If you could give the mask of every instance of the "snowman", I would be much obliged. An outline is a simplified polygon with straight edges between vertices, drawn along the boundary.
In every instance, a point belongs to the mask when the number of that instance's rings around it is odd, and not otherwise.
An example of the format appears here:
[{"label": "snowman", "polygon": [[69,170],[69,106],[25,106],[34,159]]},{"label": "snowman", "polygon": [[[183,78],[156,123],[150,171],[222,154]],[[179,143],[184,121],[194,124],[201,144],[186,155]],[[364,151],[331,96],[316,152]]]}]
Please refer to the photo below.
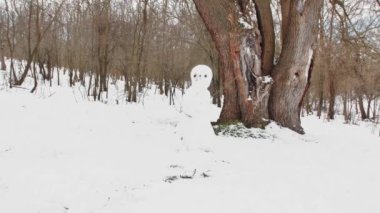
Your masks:
[{"label": "snowman", "polygon": [[182,133],[181,139],[188,145],[205,144],[212,141],[212,140],[215,135],[210,122],[212,118],[211,114],[212,108],[211,97],[210,93],[208,89],[211,83],[213,75],[211,68],[205,65],[197,65],[192,69],[191,74],[191,85],[185,92],[181,105],[181,111],[185,116],[181,123]]}]

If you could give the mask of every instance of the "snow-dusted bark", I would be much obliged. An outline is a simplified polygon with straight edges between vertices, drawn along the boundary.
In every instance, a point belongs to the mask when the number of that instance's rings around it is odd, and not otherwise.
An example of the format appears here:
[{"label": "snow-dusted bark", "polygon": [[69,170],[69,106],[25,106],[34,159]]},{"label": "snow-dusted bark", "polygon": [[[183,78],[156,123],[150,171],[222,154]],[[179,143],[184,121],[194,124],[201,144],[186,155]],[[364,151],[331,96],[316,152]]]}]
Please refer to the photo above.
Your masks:
[{"label": "snow-dusted bark", "polygon": [[198,11],[211,35],[219,54],[220,70],[223,81],[224,104],[219,121],[223,123],[239,120],[249,127],[264,127],[268,121],[267,102],[271,81],[268,81],[269,78],[263,78],[262,63],[261,39],[257,24],[252,21],[252,14],[253,5],[247,6],[242,2],[238,3],[231,1],[219,1],[211,0],[205,1],[197,0],[193,0],[196,6]]},{"label": "snow-dusted bark", "polygon": [[264,127],[269,118],[268,111],[268,106],[269,92],[273,81],[270,76],[263,76],[261,56],[262,53],[260,45],[260,33],[252,30],[246,31],[243,35],[241,41],[240,53],[241,61],[241,69],[245,82],[245,88],[248,92],[248,96],[247,101],[252,103],[252,113],[254,117],[252,120],[254,122],[253,126]]}]

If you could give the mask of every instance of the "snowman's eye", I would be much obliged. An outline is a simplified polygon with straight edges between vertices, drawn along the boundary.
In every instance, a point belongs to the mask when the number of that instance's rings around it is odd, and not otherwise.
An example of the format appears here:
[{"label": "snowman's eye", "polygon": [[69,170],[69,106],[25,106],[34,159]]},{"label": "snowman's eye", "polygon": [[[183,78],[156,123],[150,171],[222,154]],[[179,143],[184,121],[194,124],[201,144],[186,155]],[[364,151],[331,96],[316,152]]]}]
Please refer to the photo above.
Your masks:
[{"label": "snowman's eye", "polygon": [[207,78],[207,75],[204,75],[205,78]]},{"label": "snowman's eye", "polygon": [[194,77],[195,79],[196,75],[195,73],[193,77]]}]

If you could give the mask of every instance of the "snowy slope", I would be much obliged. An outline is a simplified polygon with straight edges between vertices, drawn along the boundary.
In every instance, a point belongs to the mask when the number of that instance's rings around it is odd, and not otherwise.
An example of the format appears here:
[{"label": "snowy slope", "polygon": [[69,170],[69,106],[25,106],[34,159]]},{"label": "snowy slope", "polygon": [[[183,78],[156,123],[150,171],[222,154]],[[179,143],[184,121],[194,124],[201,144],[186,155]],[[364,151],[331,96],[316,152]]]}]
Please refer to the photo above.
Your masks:
[{"label": "snowy slope", "polygon": [[[98,213],[205,212],[223,212],[302,213],[306,212],[331,213],[380,213],[380,173],[379,169],[380,155],[380,139],[370,124],[346,125],[340,120],[328,122],[310,116],[302,119],[307,135],[302,136],[272,124],[264,131],[252,129],[252,134],[264,136],[258,139],[219,136],[209,141],[182,141],[178,127],[185,118],[175,106],[169,106],[166,98],[147,91],[143,104],[114,105],[92,102],[81,99],[79,90],[66,87],[41,87],[35,95],[24,89],[0,89],[0,213]],[[214,107],[212,113],[217,117],[219,110]]]}]

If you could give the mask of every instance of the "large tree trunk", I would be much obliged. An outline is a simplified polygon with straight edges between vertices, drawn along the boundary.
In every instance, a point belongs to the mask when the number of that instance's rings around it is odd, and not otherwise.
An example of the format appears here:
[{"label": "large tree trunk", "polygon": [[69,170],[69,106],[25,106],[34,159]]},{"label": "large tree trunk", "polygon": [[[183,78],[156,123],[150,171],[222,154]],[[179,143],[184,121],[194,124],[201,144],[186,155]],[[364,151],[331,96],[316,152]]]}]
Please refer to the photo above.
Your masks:
[{"label": "large tree trunk", "polygon": [[307,0],[302,7],[297,6],[298,0],[290,0],[289,19],[284,19],[283,26],[283,40],[283,47],[279,61],[273,71],[274,84],[271,93],[269,107],[270,117],[281,125],[302,134],[304,131],[301,126],[300,115],[300,108],[304,94],[310,79],[311,71],[310,67],[313,56],[313,45],[316,39],[319,14],[323,1],[321,0]]},{"label": "large tree trunk", "polygon": [[[221,78],[224,98],[224,102],[220,116],[218,122],[223,123],[240,120],[241,116],[240,110],[238,106],[237,97],[237,89],[235,80],[234,75],[232,71],[230,71],[232,61],[231,60],[229,43],[229,39],[228,28],[226,24],[229,21],[227,20],[229,3],[225,1],[218,2],[199,0],[194,0],[197,9],[207,29],[210,34],[218,52],[219,62],[219,75]],[[222,13],[222,15],[218,15],[218,12]]]},{"label": "large tree trunk", "polygon": [[238,97],[238,104],[241,111],[241,120],[245,126],[250,127],[263,128],[269,123],[268,107],[267,107],[269,92],[272,81],[265,81],[265,77],[262,76],[261,67],[261,61],[256,59],[258,57],[255,52],[255,48],[258,48],[258,43],[249,31],[245,36],[243,32],[242,42],[240,33],[230,33],[230,56],[232,59],[232,66],[231,71],[233,72],[237,87]]},{"label": "large tree trunk", "polygon": [[274,48],[274,39],[273,26],[269,1],[255,0],[258,20],[259,30],[251,29],[251,33],[241,27],[239,21],[243,18],[249,17],[250,1],[242,0],[231,1],[225,0],[193,0],[199,13],[212,37],[218,51],[219,57],[220,69],[223,85],[224,103],[219,122],[227,122],[240,119],[247,127],[263,127],[268,117],[268,93],[272,83],[271,78],[264,76],[272,73],[275,83],[269,102],[270,117],[281,125],[303,134],[303,130],[300,124],[300,107],[310,81],[313,52],[313,42],[316,38],[316,32],[320,10],[322,6],[323,0],[310,0],[306,1],[294,0],[281,0],[283,17],[282,32],[283,47],[279,62],[272,71]]},{"label": "large tree trunk", "polygon": [[216,45],[218,50],[219,62],[219,71],[222,81],[222,85],[223,91],[224,101],[221,113],[218,120],[219,123],[226,123],[236,121],[241,119],[241,112],[238,106],[237,97],[237,87],[235,82],[234,75],[232,71],[230,71],[231,66],[230,55],[230,50],[227,36],[215,36],[214,41]]},{"label": "large tree trunk", "polygon": [[[263,76],[261,60],[264,58],[266,62],[265,67],[268,73],[273,61],[273,54],[272,50],[267,51],[264,57],[261,52],[262,41],[261,41],[260,32],[253,29],[242,28],[238,21],[241,16],[238,12],[237,5],[232,1],[219,1],[211,0],[207,1],[197,0],[193,0],[218,50],[220,75],[222,78],[224,99],[224,103],[220,117],[218,122],[226,123],[238,120],[242,121],[245,126],[263,128],[268,123],[269,117],[267,107],[269,92],[271,84],[271,78]],[[243,16],[248,15],[244,10],[246,2],[238,2]],[[272,49],[274,44],[271,38],[262,45],[267,45],[268,49]],[[266,12],[270,11],[267,4],[262,4],[262,8],[266,8]],[[270,33],[267,26],[264,28]],[[270,16],[266,14],[267,19]]]}]

